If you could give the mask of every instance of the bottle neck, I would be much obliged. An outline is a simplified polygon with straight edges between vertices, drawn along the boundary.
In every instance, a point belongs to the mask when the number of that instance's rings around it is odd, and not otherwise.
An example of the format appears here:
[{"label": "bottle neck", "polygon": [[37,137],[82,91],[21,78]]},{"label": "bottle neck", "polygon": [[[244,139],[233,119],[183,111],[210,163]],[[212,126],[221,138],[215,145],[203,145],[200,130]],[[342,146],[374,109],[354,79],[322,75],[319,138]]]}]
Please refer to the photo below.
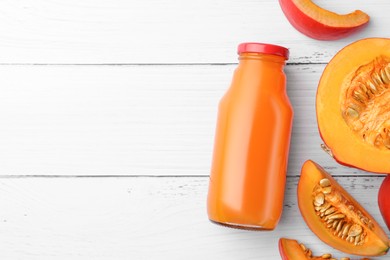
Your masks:
[{"label": "bottle neck", "polygon": [[268,90],[273,92],[278,91],[285,91],[285,87],[286,79],[284,72],[284,67],[286,60],[284,57],[276,55],[255,53],[241,53],[239,56],[239,63],[237,68],[236,73],[239,79],[246,82],[246,84],[236,84],[237,86],[242,85],[251,86],[255,89],[259,88],[260,85],[263,90]]},{"label": "bottle neck", "polygon": [[276,55],[257,53],[241,53],[238,58],[240,64],[251,63],[270,63],[274,65],[274,66],[278,66],[282,67],[286,64],[286,59],[284,57]]}]

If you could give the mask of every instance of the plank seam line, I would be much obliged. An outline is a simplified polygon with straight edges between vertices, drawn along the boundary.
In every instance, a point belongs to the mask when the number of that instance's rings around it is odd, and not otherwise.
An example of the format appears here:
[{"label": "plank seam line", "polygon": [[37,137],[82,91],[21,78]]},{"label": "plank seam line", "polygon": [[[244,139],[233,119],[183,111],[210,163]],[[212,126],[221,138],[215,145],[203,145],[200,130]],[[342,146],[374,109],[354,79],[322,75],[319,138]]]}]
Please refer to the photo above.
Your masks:
[{"label": "plank seam line", "polygon": [[[0,66],[227,66],[236,65],[239,63],[0,63]],[[292,63],[286,63],[287,66],[310,65],[326,65],[327,63],[320,62],[316,63],[315,62],[299,63],[296,62]]]},{"label": "plank seam line", "polygon": [[[209,175],[0,175],[0,179],[10,179],[31,178],[209,178]],[[387,175],[379,174],[366,174],[362,175],[354,174],[348,175],[347,173],[342,175],[333,175],[333,177],[338,178],[343,178],[354,177],[363,178],[380,177],[384,178]],[[291,175],[286,178],[299,178],[299,175]]]}]

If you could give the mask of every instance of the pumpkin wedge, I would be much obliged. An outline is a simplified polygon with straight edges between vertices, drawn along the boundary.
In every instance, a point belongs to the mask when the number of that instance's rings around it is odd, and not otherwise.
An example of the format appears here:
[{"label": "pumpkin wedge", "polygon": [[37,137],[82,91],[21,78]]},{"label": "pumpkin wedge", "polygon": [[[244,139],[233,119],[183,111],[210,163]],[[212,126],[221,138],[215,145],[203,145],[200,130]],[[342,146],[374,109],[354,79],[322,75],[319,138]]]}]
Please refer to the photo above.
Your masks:
[{"label": "pumpkin wedge", "polygon": [[279,0],[280,5],[284,13],[290,24],[303,34],[309,37],[320,40],[336,40],[350,35],[361,29],[367,25],[370,19],[367,14],[359,10],[346,14],[338,14],[320,7],[310,0]]},{"label": "pumpkin wedge", "polygon": [[389,240],[386,234],[372,216],[345,190],[337,183],[335,179],[315,162],[308,160],[303,165],[300,178],[298,185],[298,204],[302,215],[309,228],[324,242],[330,246],[345,253],[364,256],[377,256],[386,254],[389,248]]},{"label": "pumpkin wedge", "polygon": [[284,238],[280,238],[279,241],[279,252],[281,256],[282,260],[293,260],[297,259],[298,260],[302,259],[302,260],[306,259],[310,259],[311,254],[307,253],[310,252],[306,250],[306,248],[301,247],[299,243],[296,240]]},{"label": "pumpkin wedge", "polygon": [[318,86],[316,98],[316,112],[319,131],[328,151],[339,163],[372,172],[383,173],[390,173],[390,83],[390,38],[367,38],[355,42],[345,47],[334,56],[324,70]]},{"label": "pumpkin wedge", "polygon": [[[323,260],[327,259],[332,260],[337,260],[329,253],[325,253],[320,256],[314,256],[311,250],[312,249],[307,248],[303,243],[299,243],[297,240],[285,238],[280,238],[279,241],[279,252],[282,259],[283,260]],[[350,260],[350,258],[348,257],[342,257],[344,258],[340,258],[340,260]],[[370,260],[367,258],[363,258],[360,260]]]}]

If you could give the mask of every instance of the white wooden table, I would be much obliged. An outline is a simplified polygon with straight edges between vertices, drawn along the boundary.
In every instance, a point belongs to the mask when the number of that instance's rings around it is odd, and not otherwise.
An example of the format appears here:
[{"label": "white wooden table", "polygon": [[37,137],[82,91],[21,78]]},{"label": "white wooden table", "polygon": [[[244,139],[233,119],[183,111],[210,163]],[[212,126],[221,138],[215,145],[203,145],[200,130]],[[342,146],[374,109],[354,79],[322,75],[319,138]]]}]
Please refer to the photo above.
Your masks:
[{"label": "white wooden table", "polygon": [[[281,237],[295,238],[305,243],[317,254],[330,252],[337,256],[344,255],[326,246],[308,229],[299,212],[296,201],[296,188],[301,166],[305,160],[312,159],[326,168],[385,227],[377,206],[377,190],[384,177],[341,166],[321,150],[315,115],[315,93],[322,71],[332,56],[345,45],[364,37],[390,37],[389,0],[314,1],[322,6],[340,13],[361,9],[371,16],[370,25],[362,32],[340,41],[323,42],[310,39],[296,32],[286,20],[276,0],[199,0],[193,1],[163,0],[159,1],[123,0],[77,0],[35,1],[2,1],[0,14],[0,259],[268,259],[280,259],[276,242]],[[276,230],[269,232],[242,231],[222,227],[209,223],[206,212],[206,197],[218,101],[229,85],[237,63],[236,48],[239,42],[254,41],[279,44],[290,48],[291,57],[287,66],[288,92],[295,114],[283,216]]]}]

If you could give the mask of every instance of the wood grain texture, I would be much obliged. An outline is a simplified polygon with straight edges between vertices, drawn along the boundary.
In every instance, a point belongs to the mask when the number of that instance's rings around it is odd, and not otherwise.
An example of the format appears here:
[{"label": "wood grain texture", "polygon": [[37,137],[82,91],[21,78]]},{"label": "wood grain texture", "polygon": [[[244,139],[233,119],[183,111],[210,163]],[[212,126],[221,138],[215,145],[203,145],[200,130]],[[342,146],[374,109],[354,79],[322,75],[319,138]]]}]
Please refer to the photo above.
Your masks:
[{"label": "wood grain texture", "polygon": [[[388,37],[390,1],[384,0],[369,1],[359,0],[315,0],[319,5],[342,14],[361,8],[371,16],[370,25],[360,33],[339,41],[325,42],[309,39],[292,28],[283,15],[277,0],[213,0],[181,1],[75,0],[35,1],[2,1],[0,12],[0,185],[0,259],[235,259],[279,259],[277,244],[279,237],[291,237],[306,243],[315,253],[330,252],[341,255],[325,245],[306,227],[296,206],[296,188],[301,165],[306,159],[313,159],[334,175],[369,211],[384,228],[376,203],[377,191],[383,177],[341,166],[321,150],[315,115],[315,94],[319,78],[326,64],[336,52],[349,43],[364,37]],[[208,222],[205,207],[218,101],[227,89],[237,62],[236,46],[245,41],[269,42],[289,47],[291,55],[286,71],[288,79],[288,93],[295,111],[283,217],[274,232],[250,232],[224,228]]]},{"label": "wood grain texture", "polygon": [[[186,66],[0,66],[0,83],[2,92],[0,96],[0,175],[184,175],[209,175],[218,102],[229,86],[235,65],[217,66],[208,65]],[[321,141],[317,129],[315,113],[315,95],[318,81],[325,65],[295,65],[286,67],[288,82],[288,92],[295,111],[295,115],[290,152],[289,175],[298,175],[303,162],[308,159],[313,159],[325,167],[338,168],[337,174],[351,174],[359,171],[338,166],[320,147]]]},{"label": "wood grain texture", "polygon": [[2,7],[0,15],[1,26],[0,31],[0,63],[26,63],[31,64],[64,63],[68,64],[81,63],[101,64],[106,63],[147,63],[232,63],[235,59],[235,52],[237,44],[244,41],[268,42],[283,45],[291,49],[291,63],[308,63],[327,62],[342,47],[358,39],[366,37],[390,37],[387,29],[390,25],[386,10],[390,10],[390,2],[386,0],[378,0],[374,2],[359,0],[332,1],[318,0],[318,4],[335,12],[347,13],[359,8],[365,11],[373,18],[370,25],[360,33],[339,41],[323,42],[314,40],[300,34],[286,21],[277,0],[249,0],[241,1],[227,0],[223,1],[217,0],[178,1],[174,0],[158,1],[95,0],[81,1],[76,0],[60,1],[8,1]]},{"label": "wood grain texture", "polygon": [[[0,179],[0,229],[1,259],[173,259],[279,259],[277,244],[279,237],[290,237],[306,243],[316,253],[330,252],[339,257],[341,254],[323,244],[306,226],[297,207],[296,194],[297,177],[288,178],[283,216],[277,228],[271,232],[242,231],[218,226],[208,221],[205,207],[208,183],[208,177],[198,177],[175,178],[169,177],[155,178],[135,177],[106,178],[14,178]],[[377,205],[372,202],[376,200],[376,191],[384,177],[363,178],[356,177],[342,177],[336,178],[374,217],[384,227]]]}]

